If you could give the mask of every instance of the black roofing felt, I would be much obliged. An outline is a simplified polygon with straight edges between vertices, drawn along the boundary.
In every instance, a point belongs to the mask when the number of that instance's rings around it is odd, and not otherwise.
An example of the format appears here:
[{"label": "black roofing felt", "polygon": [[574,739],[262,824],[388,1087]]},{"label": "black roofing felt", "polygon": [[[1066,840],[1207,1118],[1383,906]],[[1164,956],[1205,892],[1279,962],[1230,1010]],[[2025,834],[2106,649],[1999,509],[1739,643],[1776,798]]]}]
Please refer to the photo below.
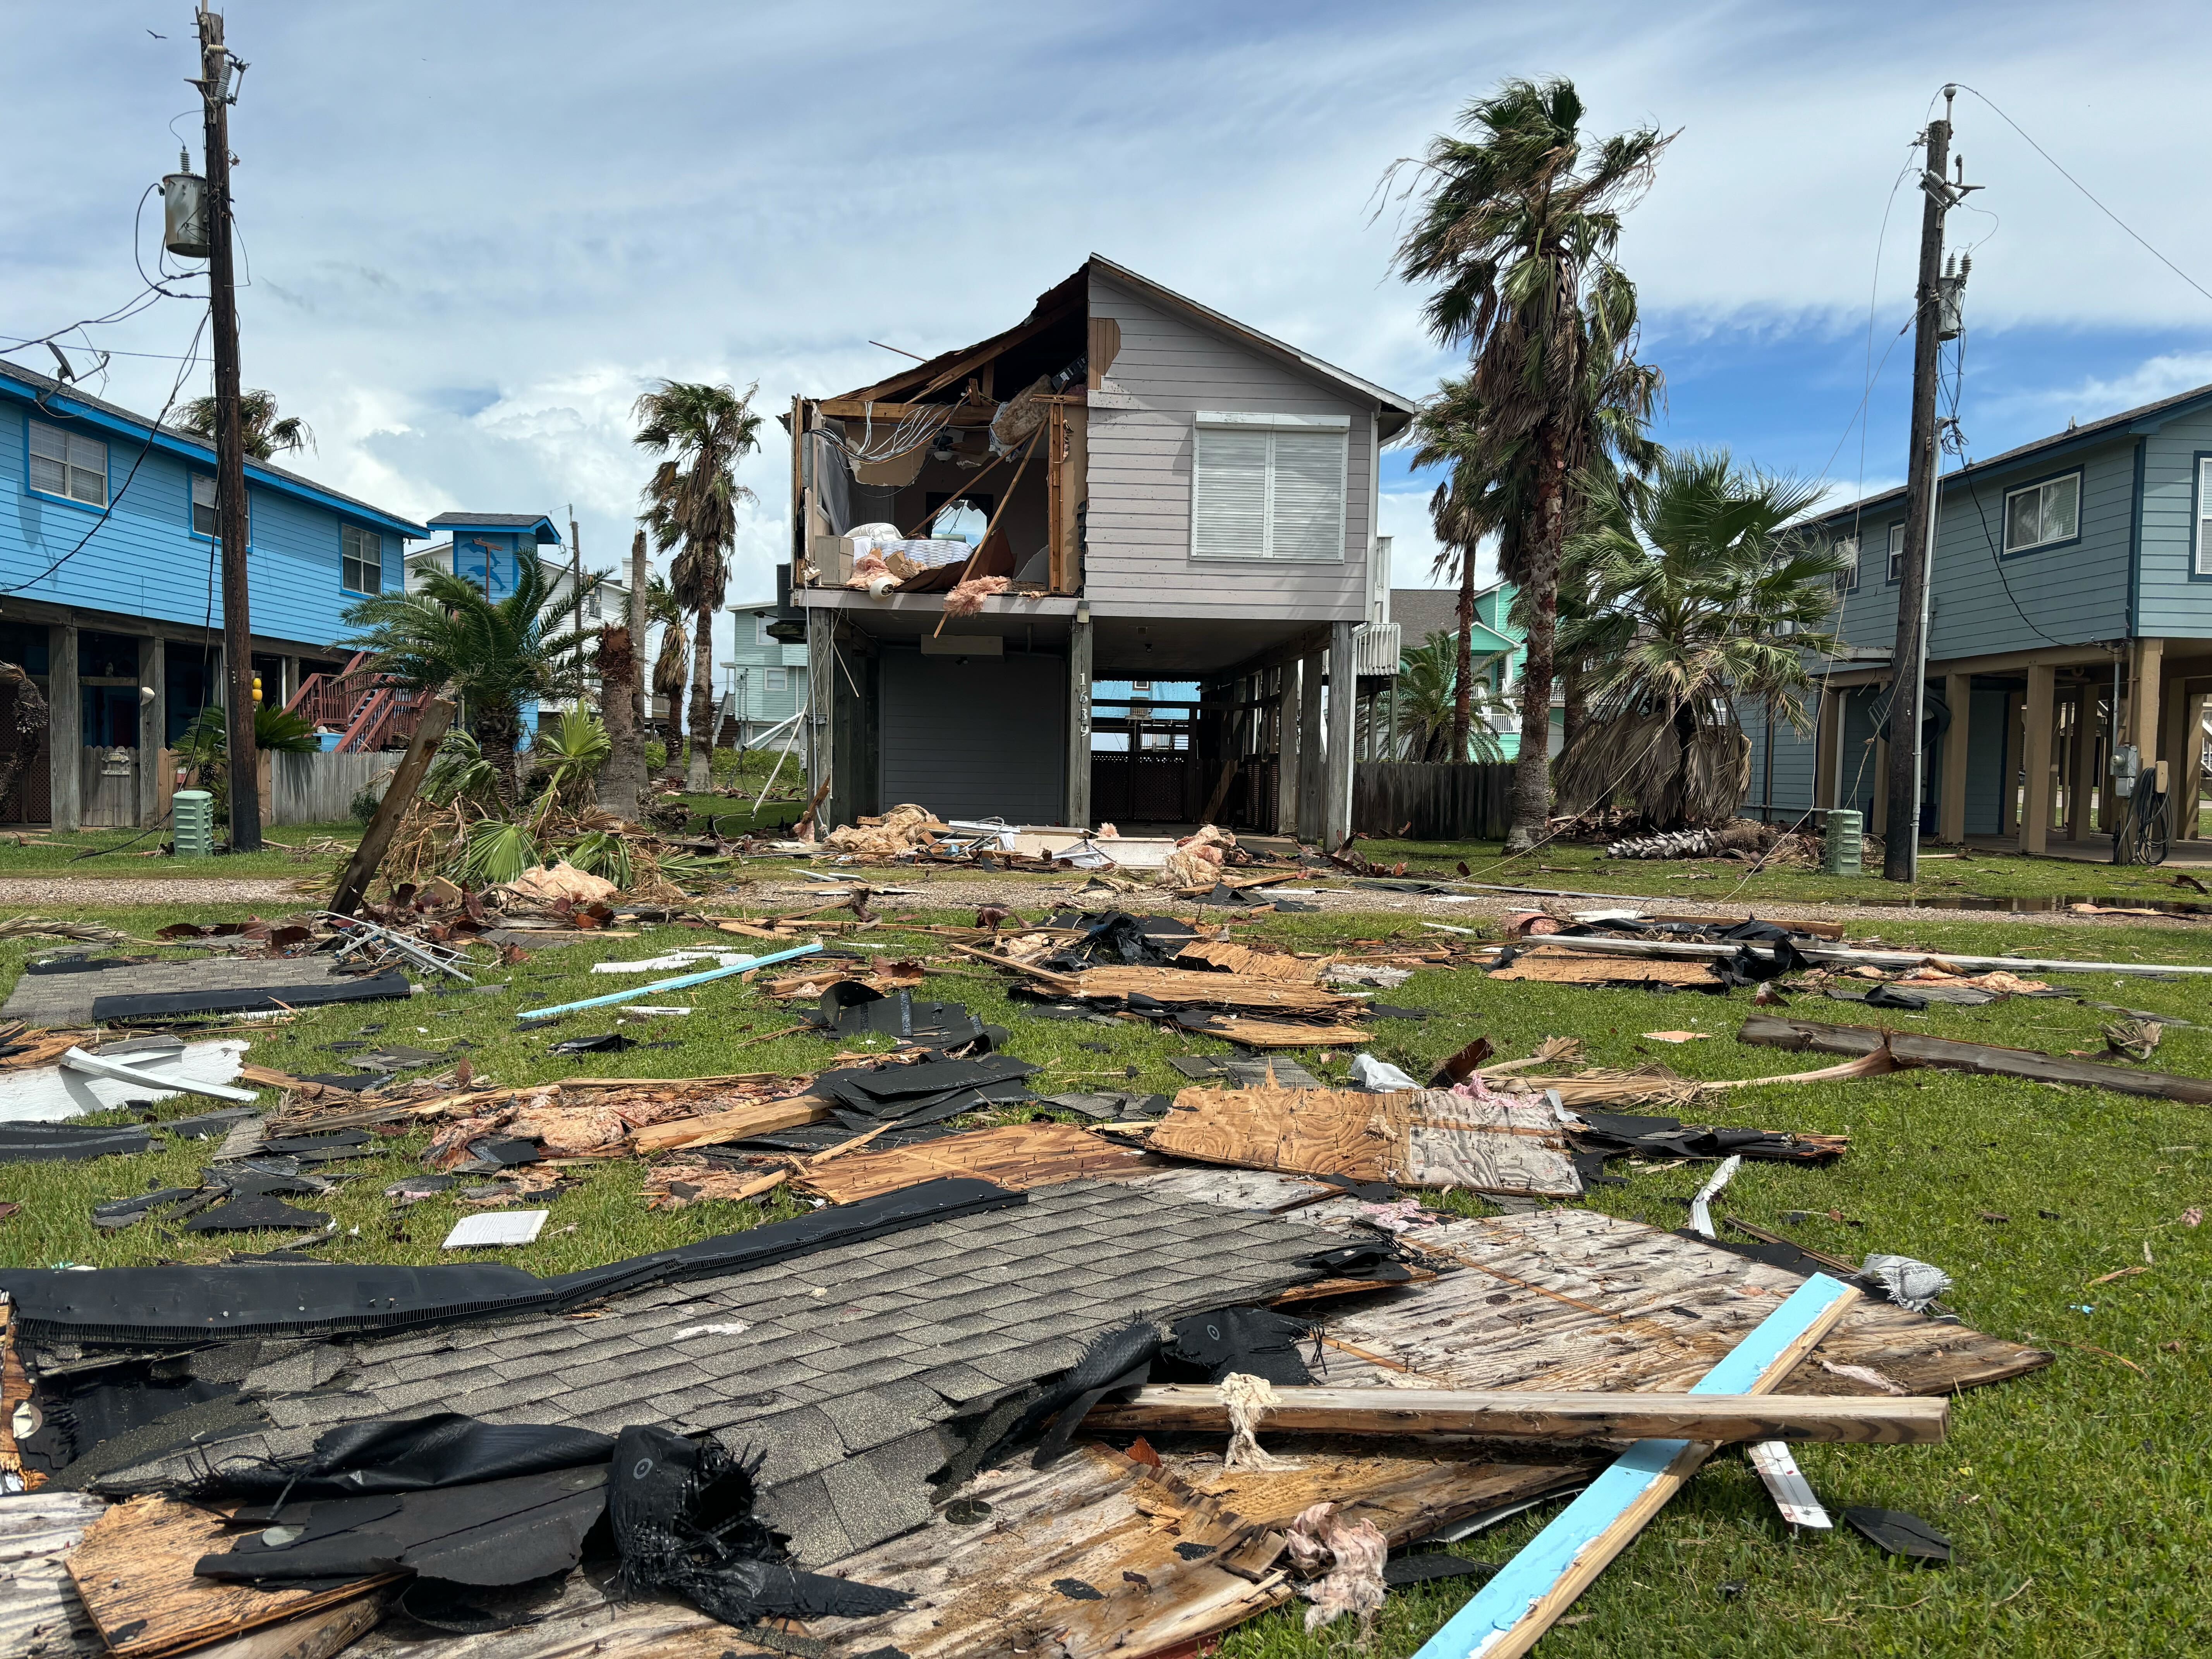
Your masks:
[{"label": "black roofing felt", "polygon": [[854,1243],[951,1217],[1021,1204],[1024,1196],[975,1179],[946,1179],[750,1230],[548,1279],[499,1265],[406,1266],[334,1264],[296,1271],[252,1267],[155,1267],[77,1270],[0,1268],[0,1289],[8,1291],[25,1327],[33,1333],[96,1340],[160,1343],[267,1335],[307,1336],[349,1331],[388,1330],[535,1310],[558,1311],[598,1297],[702,1274],[744,1271],[834,1245]]}]

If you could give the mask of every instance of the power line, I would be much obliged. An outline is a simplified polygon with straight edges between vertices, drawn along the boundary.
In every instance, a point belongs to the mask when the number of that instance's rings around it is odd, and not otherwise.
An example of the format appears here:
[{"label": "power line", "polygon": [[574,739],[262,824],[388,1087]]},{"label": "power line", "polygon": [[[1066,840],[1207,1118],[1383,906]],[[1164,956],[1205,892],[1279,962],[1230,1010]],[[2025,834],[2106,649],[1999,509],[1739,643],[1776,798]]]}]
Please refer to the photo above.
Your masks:
[{"label": "power line", "polygon": [[1955,83],[1960,89],[1972,93],[1996,113],[2070,184],[2134,240],[2202,296],[2212,301],[2212,292],[2180,268],[2124,221],[2045,150],[2033,137],[1990,98],[1966,83]]},{"label": "power line", "polygon": [[110,492],[109,499],[95,521],[73,547],[27,582],[0,587],[0,593],[18,593],[45,580],[82,551],[110,518],[133,482],[197,358],[197,345],[208,323],[208,313],[204,313],[193,337],[194,352],[178,374],[159,414],[155,416],[121,487]]}]

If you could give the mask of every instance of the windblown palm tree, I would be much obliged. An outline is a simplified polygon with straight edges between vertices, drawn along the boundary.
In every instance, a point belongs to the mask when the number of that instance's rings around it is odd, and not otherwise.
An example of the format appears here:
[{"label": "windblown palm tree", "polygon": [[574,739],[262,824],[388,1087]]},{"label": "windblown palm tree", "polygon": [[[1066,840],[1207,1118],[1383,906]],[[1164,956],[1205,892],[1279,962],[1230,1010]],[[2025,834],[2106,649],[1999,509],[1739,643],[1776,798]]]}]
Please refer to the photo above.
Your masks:
[{"label": "windblown palm tree", "polygon": [[1512,80],[1465,110],[1459,125],[1467,137],[1438,136],[1420,161],[1422,209],[1396,253],[1402,276],[1439,284],[1424,308],[1431,333],[1443,344],[1467,343],[1471,352],[1470,392],[1481,405],[1480,472],[1510,480],[1518,533],[1501,537],[1502,568],[1520,585],[1528,610],[1527,652],[1522,688],[1522,743],[1508,849],[1524,850],[1543,834],[1549,807],[1547,744],[1560,555],[1569,527],[1572,481],[1591,459],[1600,409],[1614,409],[1638,426],[1658,388],[1656,373],[1633,361],[1637,307],[1633,286],[1613,260],[1624,210],[1646,185],[1668,138],[1649,126],[1589,146],[1579,130],[1584,108],[1570,82]]},{"label": "windblown palm tree", "polygon": [[[279,417],[275,395],[264,390],[245,390],[240,398],[243,453],[256,459],[269,461],[279,453],[314,447],[314,434],[304,421],[296,416]],[[216,441],[217,403],[212,396],[195,399],[185,405],[178,418],[178,425],[212,444]]]},{"label": "windblown palm tree", "polygon": [[1440,632],[1430,635],[1422,646],[1402,652],[1397,685],[1399,731],[1393,734],[1395,747],[1409,761],[1499,763],[1504,759],[1503,749],[1486,716],[1504,705],[1467,664],[1466,636]]},{"label": "windblown palm tree", "polygon": [[501,805],[511,814],[521,797],[522,705],[580,696],[585,686],[582,637],[574,629],[577,599],[558,596],[538,559],[519,560],[514,592],[495,601],[468,580],[424,559],[414,566],[422,585],[416,591],[369,596],[351,605],[343,619],[354,633],[343,643],[374,653],[374,667],[410,690],[428,694],[447,687],[459,698],[466,726],[492,768]]},{"label": "windblown palm tree", "polygon": [[1591,498],[1597,522],[1575,538],[1569,556],[1589,570],[1593,584],[1590,613],[1563,625],[1560,645],[1592,662],[1592,720],[1560,762],[1561,802],[1578,811],[1626,792],[1656,829],[1722,821],[1734,815],[1748,786],[1749,747],[1736,719],[1735,699],[1761,696],[1801,734],[1811,729],[1800,695],[1809,684],[1804,656],[1830,650],[1835,579],[1844,565],[1834,550],[1791,526],[1820,494],[1817,485],[1737,470],[1726,450],[1687,450],[1664,458],[1645,489],[1631,494],[1616,486]]},{"label": "windblown palm tree", "polygon": [[[646,522],[660,551],[676,550],[669,576],[678,601],[694,617],[690,788],[703,792],[711,781],[713,623],[726,596],[738,504],[755,498],[733,476],[743,457],[757,449],[762,416],[750,406],[757,384],[739,393],[729,386],[665,381],[637,400],[634,411],[641,425],[634,441],[662,459],[645,489]],[[671,760],[676,751],[672,720]]]}]

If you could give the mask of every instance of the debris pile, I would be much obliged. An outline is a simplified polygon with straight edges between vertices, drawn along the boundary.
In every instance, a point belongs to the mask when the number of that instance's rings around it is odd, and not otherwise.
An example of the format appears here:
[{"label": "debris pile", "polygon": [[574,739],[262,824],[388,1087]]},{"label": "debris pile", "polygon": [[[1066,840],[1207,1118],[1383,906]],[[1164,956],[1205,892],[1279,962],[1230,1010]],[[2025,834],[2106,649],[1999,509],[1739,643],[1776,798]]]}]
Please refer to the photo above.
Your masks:
[{"label": "debris pile", "polygon": [[[1939,1066],[2212,1103],[2212,1085],[2153,1070],[2160,1024],[2120,1008],[2094,1060],[1748,1012],[1741,1042],[1835,1058],[1772,1076],[1700,1082],[1659,1065],[1598,1066],[1571,1037],[1505,1059],[1474,1035],[1432,1069],[1366,1046],[1412,1010],[1378,1001],[1422,972],[1480,970],[1502,998],[1524,981],[1771,995],[1858,988],[1973,1001],[2045,994],[2035,964],[1856,948],[1831,927],[1620,914],[1556,916],[1504,942],[1366,940],[1305,951],[1167,914],[997,909],[969,927],[908,926],[856,883],[823,908],[720,925],[780,948],[644,947],[597,964],[611,992],[519,1013],[528,1033],[566,1011],[743,976],[834,1057],[781,1072],[501,1082],[452,1046],[338,1044],[349,1070],[304,1077],[244,1064],[245,1042],[100,1033],[102,1005],[185,994],[140,982],[181,964],[82,955],[18,988],[41,1008],[85,1007],[80,1025],[0,1028],[0,1161],[137,1156],[160,1143],[206,1142],[198,1178],[101,1203],[94,1224],[162,1245],[161,1266],[0,1268],[0,1535],[20,1528],[26,1614],[0,1607],[0,1632],[22,1650],[156,1659],[251,1636],[268,1652],[425,1651],[526,1626],[531,1652],[708,1650],[737,1639],[817,1659],[972,1659],[1043,1644],[1078,1659],[1200,1644],[1271,1607],[1366,1634],[1397,1586],[1468,1577],[1449,1640],[1504,1632],[1523,1650],[1719,1445],[1742,1444],[1786,1525],[1834,1524],[1788,1446],[1802,1440],[1864,1448],[1820,1466],[1834,1497],[1873,1496],[1881,1447],[1941,1443],[1954,1393],[2021,1376],[2052,1356],[1958,1323],[1942,1268],[1874,1246],[1846,1261],[1726,1213],[1723,1194],[1746,1159],[1793,1183],[1852,1153],[1846,1136],[1707,1121],[1727,1090]],[[627,915],[591,872],[555,864],[488,891],[404,884],[376,909],[189,935],[195,976],[262,975],[190,994],[283,999],[279,1017],[331,980],[466,996],[501,935],[620,936]],[[634,1214],[726,1216],[734,1230],[555,1274],[474,1252],[541,1240],[559,1196],[614,1160],[635,1160]],[[395,1219],[434,1198],[465,1207],[433,1266],[321,1259],[339,1186],[402,1135],[420,1168],[374,1177]],[[1020,1057],[1033,1017],[1228,1041],[1237,1052],[1176,1055],[1173,1097]],[[1640,1170],[1694,1165],[1680,1231],[1609,1216],[1584,1200]],[[1550,1499],[1568,1499],[1530,1545],[1495,1571],[1416,1548]],[[907,806],[839,835],[859,857],[927,857],[974,830]],[[1913,1516],[1851,1504],[1844,1520],[1881,1547],[1942,1560],[1949,1541]],[[926,974],[954,963],[1016,1000],[1006,1026],[923,994]],[[1213,891],[1238,848],[1209,830],[1166,855],[1163,884]],[[214,1097],[121,1125],[72,1121],[145,1090]],[[194,1261],[191,1236],[271,1228],[289,1248]],[[564,1037],[550,1053],[611,1055],[635,1040],[611,1030]],[[898,939],[896,952],[824,945],[846,929]],[[1480,1219],[1441,1208],[1443,1190],[1480,1195]]]}]

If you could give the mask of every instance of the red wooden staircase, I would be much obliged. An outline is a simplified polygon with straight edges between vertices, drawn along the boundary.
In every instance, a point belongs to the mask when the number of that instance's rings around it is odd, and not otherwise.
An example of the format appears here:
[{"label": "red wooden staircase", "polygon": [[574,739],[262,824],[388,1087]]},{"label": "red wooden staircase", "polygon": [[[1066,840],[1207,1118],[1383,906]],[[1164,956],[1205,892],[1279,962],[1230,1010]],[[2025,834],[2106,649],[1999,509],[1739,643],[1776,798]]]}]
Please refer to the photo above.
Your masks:
[{"label": "red wooden staircase", "polygon": [[343,734],[337,747],[338,752],[370,752],[405,744],[412,737],[425,701],[419,694],[404,690],[368,666],[368,653],[356,653],[344,670],[335,675],[318,673],[307,677],[285,708],[320,729],[338,729]]}]

